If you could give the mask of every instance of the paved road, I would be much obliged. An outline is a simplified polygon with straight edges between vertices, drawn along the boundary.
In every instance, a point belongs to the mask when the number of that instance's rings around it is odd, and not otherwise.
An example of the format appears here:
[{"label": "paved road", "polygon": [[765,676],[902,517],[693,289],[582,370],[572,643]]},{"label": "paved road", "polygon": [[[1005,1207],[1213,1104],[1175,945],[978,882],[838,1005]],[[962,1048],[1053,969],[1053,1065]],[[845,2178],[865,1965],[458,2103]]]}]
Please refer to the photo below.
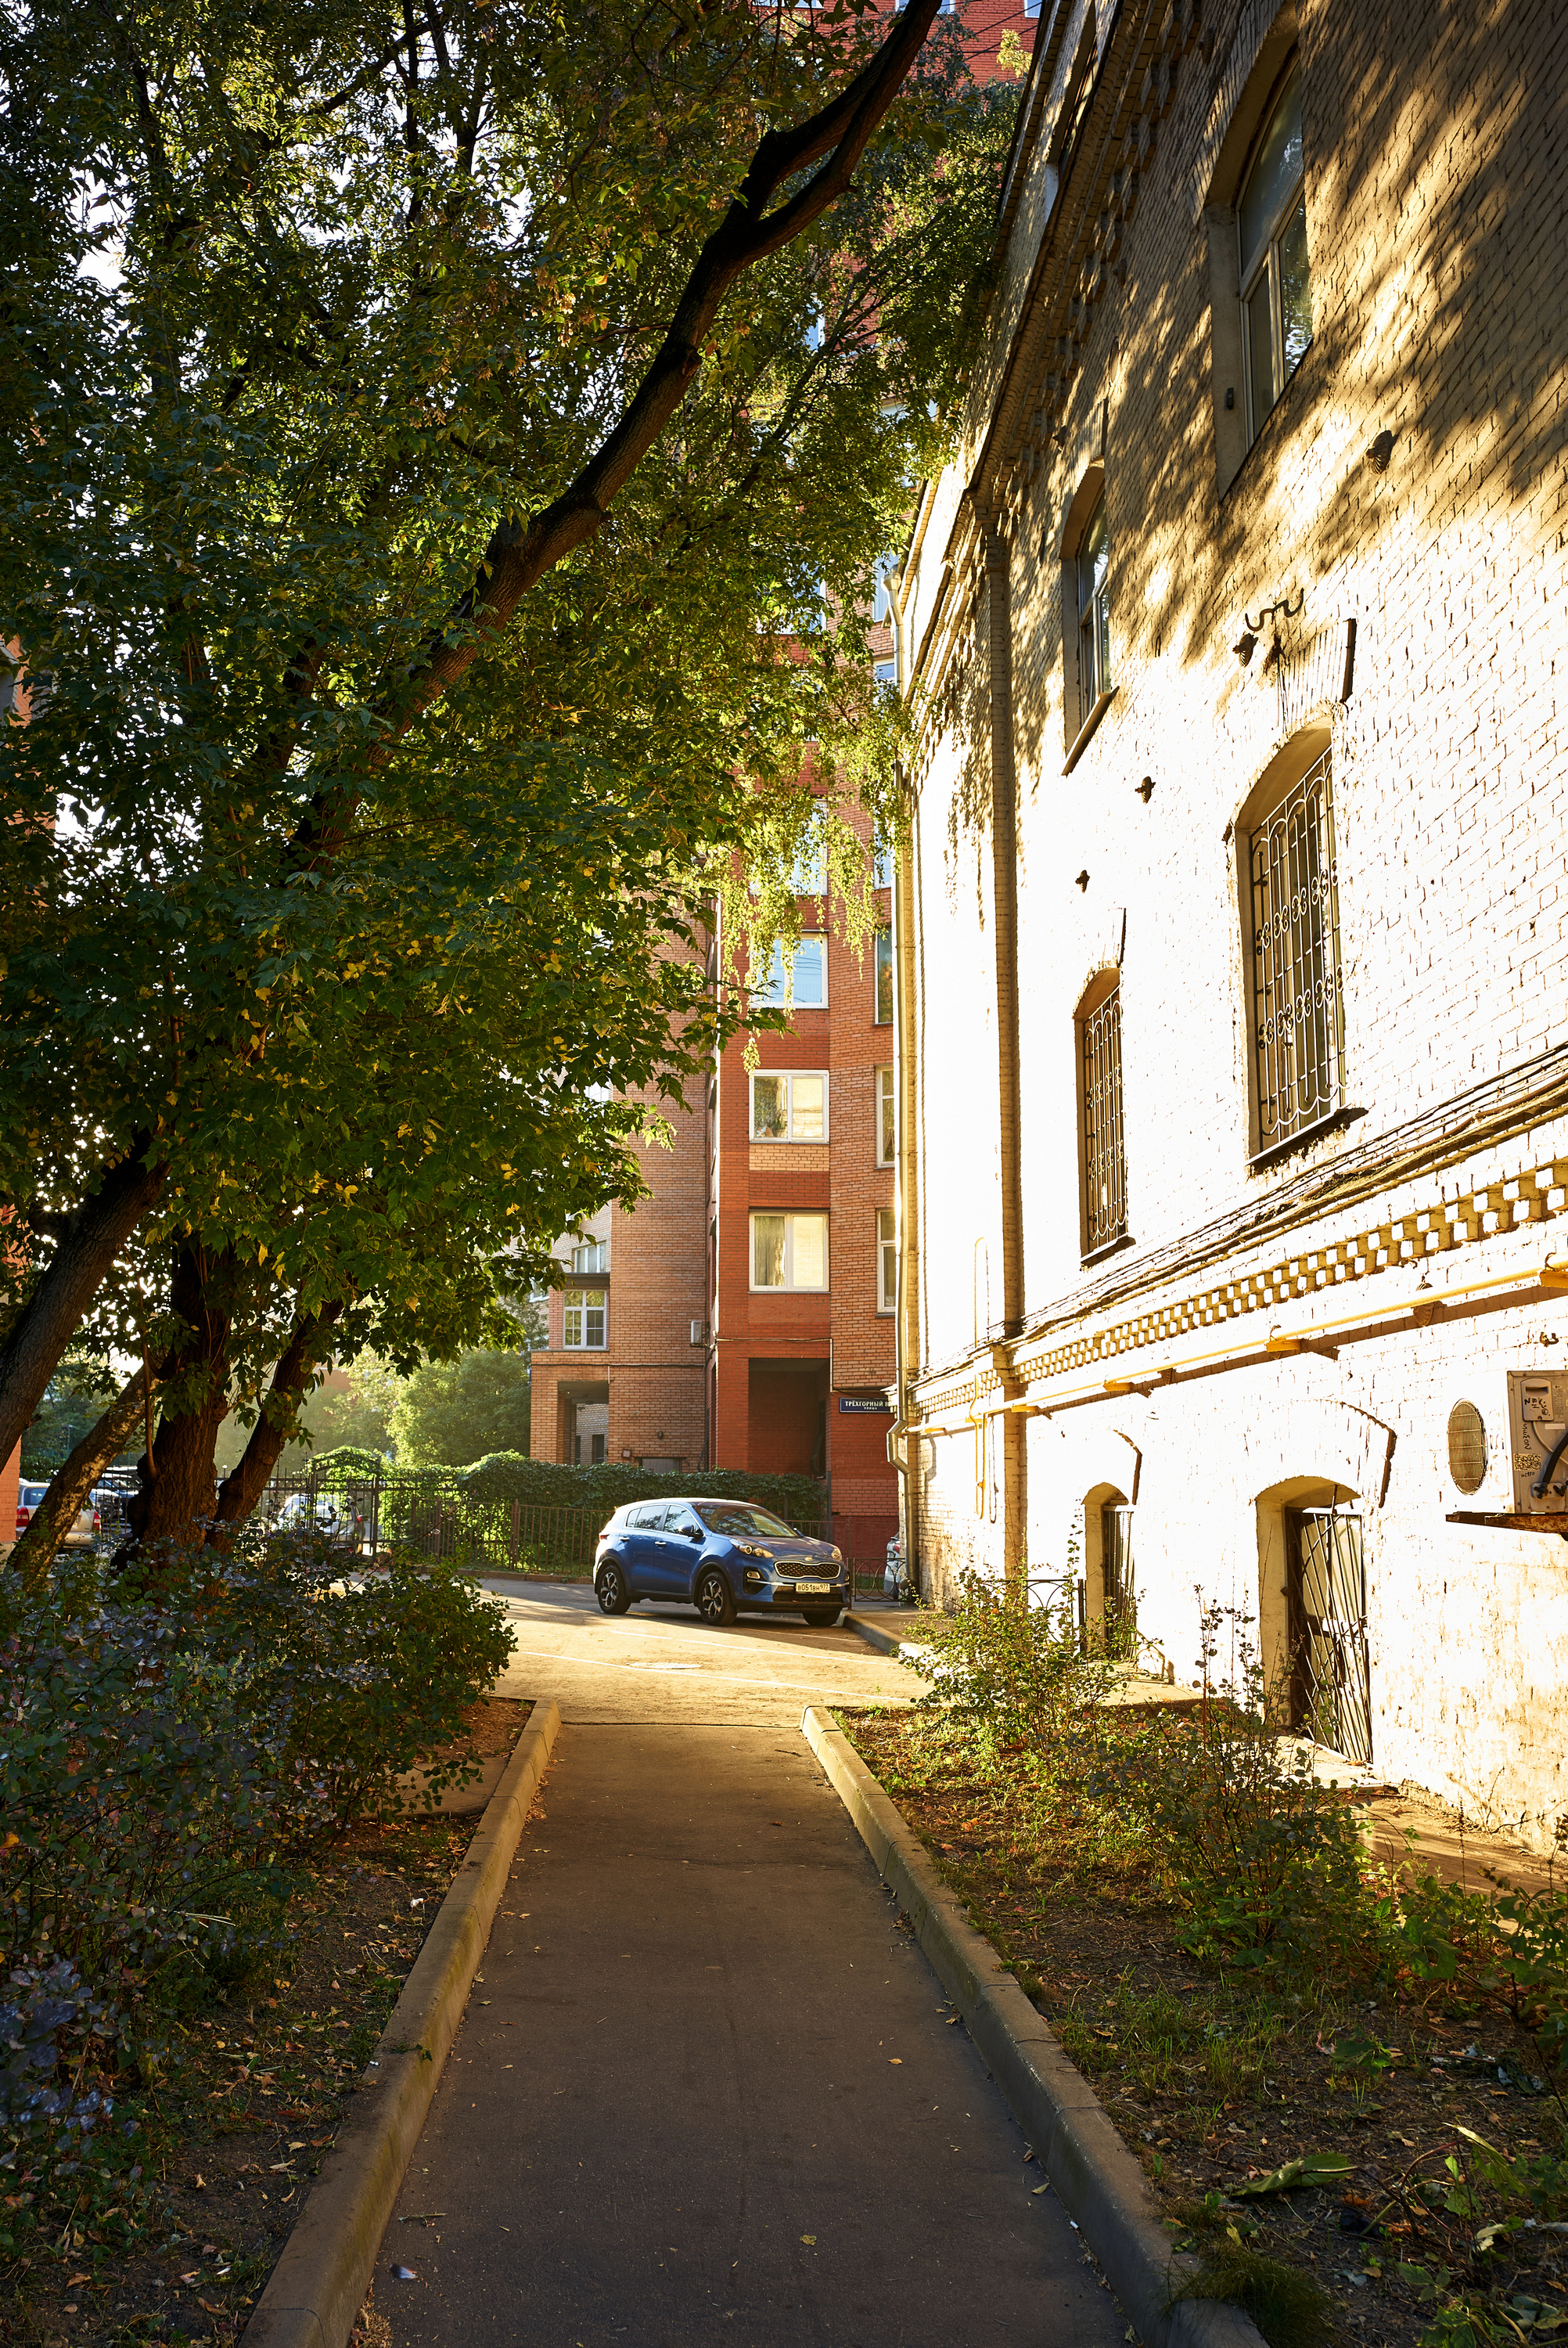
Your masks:
[{"label": "paved road", "polygon": [[744,1722],[796,1727],[807,1703],[852,1704],[896,1701],[918,1695],[924,1684],[907,1666],[875,1653],[852,1630],[811,1631],[797,1618],[743,1617],[728,1631],[709,1629],[690,1607],[637,1605],[623,1618],[603,1618],[587,1584],[523,1587],[497,1579],[485,1585],[506,1601],[515,1641],[514,1661],[497,1693],[557,1700],[564,1721],[574,1723]]},{"label": "paved road", "polygon": [[[803,1703],[887,1668],[833,1633],[707,1632],[655,1616],[607,1624],[529,1593],[513,1684],[559,1699],[566,1715],[538,1818],[525,1832],[503,1909],[378,2261],[376,2298],[405,2348],[1109,2348],[1124,2338],[1124,2318],[1091,2273],[1055,2197],[1031,2192],[1040,2177],[961,2027],[948,2024],[942,1995],[797,1729]],[[712,1706],[745,1704],[764,1716],[712,1718]],[[413,2285],[388,2280],[395,2260],[415,2268]],[[721,1661],[687,1670],[703,1645]]]}]

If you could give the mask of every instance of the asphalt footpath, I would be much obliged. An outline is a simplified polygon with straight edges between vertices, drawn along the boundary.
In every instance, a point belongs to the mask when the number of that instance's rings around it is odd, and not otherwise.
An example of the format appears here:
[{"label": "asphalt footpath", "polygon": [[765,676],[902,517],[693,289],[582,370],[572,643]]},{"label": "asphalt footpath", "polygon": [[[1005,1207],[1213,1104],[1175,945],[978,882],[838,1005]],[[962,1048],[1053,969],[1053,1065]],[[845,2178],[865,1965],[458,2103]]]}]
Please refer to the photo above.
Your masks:
[{"label": "asphalt footpath", "polygon": [[1109,2348],[1125,2338],[1125,2318],[1095,2275],[1001,2101],[799,1732],[779,1723],[572,1721],[569,1715],[456,2043],[377,2262],[375,2298],[398,2348],[764,2348],[805,2343],[847,2348]]}]

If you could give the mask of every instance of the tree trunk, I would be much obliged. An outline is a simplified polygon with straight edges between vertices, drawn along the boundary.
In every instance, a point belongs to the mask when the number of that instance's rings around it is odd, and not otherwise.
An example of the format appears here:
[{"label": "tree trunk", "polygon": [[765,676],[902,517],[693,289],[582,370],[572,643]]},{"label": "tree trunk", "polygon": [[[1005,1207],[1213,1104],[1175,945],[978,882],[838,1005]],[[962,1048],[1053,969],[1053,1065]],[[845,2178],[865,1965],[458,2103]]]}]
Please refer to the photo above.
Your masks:
[{"label": "tree trunk", "polygon": [[211,1546],[226,1550],[231,1543],[234,1528],[250,1517],[271,1478],[279,1456],[296,1428],[299,1405],[317,1366],[330,1347],[333,1328],[344,1308],[341,1301],[324,1305],[319,1313],[297,1320],[287,1348],[276,1366],[266,1401],[240,1462],[224,1479],[218,1495]]},{"label": "tree trunk", "polygon": [[52,1377],[124,1243],[162,1191],[167,1168],[147,1163],[145,1141],[106,1172],[94,1192],[76,1210],[0,1351],[0,1461],[6,1459],[31,1423]]},{"label": "tree trunk", "polygon": [[[11,1551],[9,1565],[30,1592],[40,1588],[64,1538],[105,1467],[121,1449],[145,1411],[148,1388],[147,1368],[139,1366],[94,1427],[80,1441],[55,1474],[26,1529]],[[153,1369],[152,1385],[156,1391],[159,1370]]]},{"label": "tree trunk", "polygon": [[231,1299],[226,1292],[234,1267],[229,1251],[212,1259],[194,1238],[178,1245],[173,1266],[169,1304],[186,1330],[164,1363],[164,1384],[179,1396],[176,1405],[161,1409],[151,1454],[138,1462],[142,1485],[126,1509],[131,1536],[116,1554],[115,1570],[122,1569],[138,1549],[196,1548],[205,1543],[214,1509],[213,1459],[218,1434],[229,1407],[229,1342],[231,1323]]}]

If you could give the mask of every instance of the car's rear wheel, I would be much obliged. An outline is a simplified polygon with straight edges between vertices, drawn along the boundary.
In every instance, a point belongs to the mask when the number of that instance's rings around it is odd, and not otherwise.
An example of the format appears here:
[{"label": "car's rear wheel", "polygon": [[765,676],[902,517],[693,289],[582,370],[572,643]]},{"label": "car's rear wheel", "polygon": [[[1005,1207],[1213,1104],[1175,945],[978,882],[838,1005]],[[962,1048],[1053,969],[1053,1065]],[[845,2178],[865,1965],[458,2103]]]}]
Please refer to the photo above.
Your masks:
[{"label": "car's rear wheel", "polygon": [[815,1628],[833,1627],[838,1622],[841,1610],[836,1607],[829,1608],[813,1607],[803,1610],[804,1621],[808,1626]]},{"label": "car's rear wheel", "polygon": [[601,1564],[595,1577],[595,1592],[600,1611],[607,1615],[625,1615],[631,1602],[631,1595],[624,1571],[618,1560],[610,1558]]},{"label": "car's rear wheel", "polygon": [[695,1604],[703,1620],[712,1626],[722,1627],[733,1624],[736,1618],[736,1601],[727,1577],[720,1568],[711,1565],[701,1574],[694,1594]]}]

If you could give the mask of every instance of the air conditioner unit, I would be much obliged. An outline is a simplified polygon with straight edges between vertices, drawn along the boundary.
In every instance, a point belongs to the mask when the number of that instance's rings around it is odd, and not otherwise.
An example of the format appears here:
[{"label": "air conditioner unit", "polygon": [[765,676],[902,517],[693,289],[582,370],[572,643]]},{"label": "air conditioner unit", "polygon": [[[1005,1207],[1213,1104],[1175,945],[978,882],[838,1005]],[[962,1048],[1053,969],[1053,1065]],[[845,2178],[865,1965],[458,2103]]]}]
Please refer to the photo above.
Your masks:
[{"label": "air conditioner unit", "polygon": [[1542,1529],[1557,1530],[1568,1511],[1568,1371],[1545,1370],[1473,1375],[1464,1381],[1468,1391],[1453,1396],[1446,1423],[1450,1484],[1466,1507],[1459,1518],[1495,1521],[1506,1517],[1522,1526],[1537,1518],[1552,1520]]}]

